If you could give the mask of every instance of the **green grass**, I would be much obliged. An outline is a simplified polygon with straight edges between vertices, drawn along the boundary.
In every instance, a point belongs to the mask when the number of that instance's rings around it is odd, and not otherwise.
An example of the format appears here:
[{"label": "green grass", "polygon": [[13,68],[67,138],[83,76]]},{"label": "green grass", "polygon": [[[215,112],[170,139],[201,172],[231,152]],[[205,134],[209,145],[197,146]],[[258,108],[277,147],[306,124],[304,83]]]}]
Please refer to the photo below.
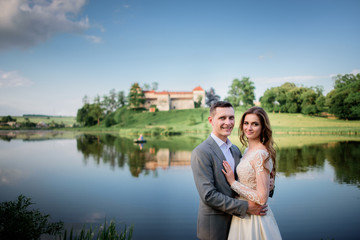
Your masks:
[{"label": "green grass", "polygon": [[[209,108],[203,109],[173,110],[168,112],[158,112],[154,113],[146,112],[118,112],[117,118],[125,120],[121,123],[110,128],[121,132],[119,133],[128,134],[139,134],[141,133],[150,135],[154,132],[162,130],[164,131],[168,130],[176,132],[187,133],[208,133],[211,131],[211,127],[207,120],[209,113]],[[324,134],[347,135],[360,135],[360,121],[350,121],[310,116],[299,114],[273,113],[269,113],[269,116],[274,134],[305,134],[320,135]],[[243,111],[237,110],[235,112],[236,122],[234,131],[237,135],[237,130]],[[97,129],[104,129],[103,126]]]},{"label": "green grass", "polygon": [[105,219],[105,223],[99,227],[94,229],[90,226],[91,227],[86,227],[84,226],[79,233],[75,234],[73,228],[70,230],[69,237],[67,231],[65,230],[60,239],[63,240],[130,240],[132,239],[133,231],[133,226],[132,224],[129,228],[125,225],[124,227],[119,229],[119,227],[114,220],[111,220],[108,224]]},{"label": "green grass", "polygon": [[115,114],[115,120],[121,123],[109,128],[118,131],[122,134],[135,134],[156,135],[165,134],[163,135],[182,133],[202,133],[210,131],[210,127],[207,123],[208,109],[202,109],[197,109],[177,110],[149,113],[151,112],[138,112],[122,110]]},{"label": "green grass", "polygon": [[[152,113],[148,112],[137,112],[123,108],[116,111],[113,116],[117,124],[110,127],[106,127],[104,121],[98,126],[76,129],[77,131],[104,132],[115,132],[124,135],[137,135],[141,133],[147,135],[158,135],[187,134],[210,133],[211,127],[207,119],[209,115],[209,108],[202,108],[182,110],[178,110],[164,111]],[[285,134],[326,135],[330,134],[335,135],[360,135],[360,121],[351,121],[309,116],[301,114],[273,113],[269,113],[269,116],[274,134]],[[48,123],[52,122],[59,123],[63,122],[66,126],[76,123],[76,117],[34,117],[29,120],[36,123],[42,121]],[[236,122],[234,131],[236,134],[239,123],[240,119],[244,111],[240,110],[235,111]],[[18,122],[24,122],[24,117],[16,117]]]},{"label": "green grass", "polygon": [[269,116],[274,133],[291,133],[295,134],[298,133],[327,134],[360,134],[360,121],[349,121],[345,120],[331,119],[320,117],[316,117],[299,114],[272,113],[271,113],[269,113]]}]

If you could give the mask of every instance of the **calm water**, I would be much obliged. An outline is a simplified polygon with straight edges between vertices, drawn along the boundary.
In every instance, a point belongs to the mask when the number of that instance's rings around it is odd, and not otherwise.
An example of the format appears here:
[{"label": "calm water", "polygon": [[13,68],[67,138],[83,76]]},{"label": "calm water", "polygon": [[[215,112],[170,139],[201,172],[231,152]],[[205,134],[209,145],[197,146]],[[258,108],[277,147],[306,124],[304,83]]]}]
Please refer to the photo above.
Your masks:
[{"label": "calm water", "polygon": [[[191,150],[205,138],[203,137],[182,137],[151,139],[142,146],[133,144],[131,140],[109,135],[79,135],[75,137],[65,138],[60,135],[43,137],[38,140],[3,137],[0,141],[0,202],[14,200],[21,194],[32,198],[35,207],[51,215],[53,221],[63,220],[68,228],[72,226],[81,228],[84,223],[95,225],[111,219],[116,219],[118,223],[134,224],[134,239],[196,239],[196,225],[198,197],[193,181],[190,165]],[[269,201],[284,239],[358,239],[360,234],[360,142],[350,141],[308,146],[299,148],[283,148],[278,151],[278,173],[275,195]]]}]

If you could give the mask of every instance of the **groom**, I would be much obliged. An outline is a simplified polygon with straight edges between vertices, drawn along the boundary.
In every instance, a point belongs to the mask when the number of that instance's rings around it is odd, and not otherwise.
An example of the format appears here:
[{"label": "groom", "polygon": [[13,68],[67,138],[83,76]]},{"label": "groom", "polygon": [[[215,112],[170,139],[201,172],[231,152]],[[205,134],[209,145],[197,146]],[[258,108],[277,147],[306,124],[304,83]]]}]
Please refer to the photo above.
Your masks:
[{"label": "groom", "polygon": [[197,237],[202,240],[222,240],[227,239],[231,221],[232,215],[242,218],[247,214],[260,215],[266,215],[267,205],[261,206],[253,202],[235,199],[236,194],[232,190],[228,184],[224,175],[221,170],[223,167],[222,163],[224,159],[229,162],[235,174],[235,169],[240,160],[241,154],[240,150],[234,144],[233,146],[228,138],[233,130],[235,119],[233,106],[229,102],[219,101],[211,106],[208,120],[212,127],[212,132],[210,136],[193,150],[191,157],[191,165],[195,182],[200,198],[197,225]]}]

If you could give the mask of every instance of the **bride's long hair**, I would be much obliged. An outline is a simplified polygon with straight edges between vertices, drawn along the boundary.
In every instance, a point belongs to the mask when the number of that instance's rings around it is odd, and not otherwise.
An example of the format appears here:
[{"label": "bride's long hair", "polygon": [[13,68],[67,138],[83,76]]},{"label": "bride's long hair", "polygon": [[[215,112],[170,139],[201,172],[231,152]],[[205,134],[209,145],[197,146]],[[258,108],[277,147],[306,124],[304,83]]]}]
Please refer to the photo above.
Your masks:
[{"label": "bride's long hair", "polygon": [[243,145],[247,147],[248,143],[247,139],[243,130],[243,126],[245,117],[248,114],[256,114],[260,120],[262,129],[260,137],[260,140],[267,150],[269,154],[269,156],[265,159],[264,163],[265,163],[271,158],[273,162],[273,170],[271,174],[272,174],[274,178],[276,174],[276,151],[274,147],[275,142],[274,141],[272,135],[272,131],[270,123],[270,121],[267,114],[263,108],[255,106],[247,110],[242,116],[239,127],[238,133],[240,141]]}]

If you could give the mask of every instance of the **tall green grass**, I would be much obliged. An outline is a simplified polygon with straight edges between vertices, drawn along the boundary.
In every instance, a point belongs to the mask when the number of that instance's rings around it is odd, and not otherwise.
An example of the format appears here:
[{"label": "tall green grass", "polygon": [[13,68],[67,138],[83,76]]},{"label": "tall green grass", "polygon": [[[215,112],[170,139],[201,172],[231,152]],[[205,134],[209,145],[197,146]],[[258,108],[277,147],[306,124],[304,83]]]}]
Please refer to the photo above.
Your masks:
[{"label": "tall green grass", "polygon": [[92,228],[91,226],[88,228],[84,226],[77,234],[74,234],[74,232],[73,227],[70,231],[69,236],[66,229],[63,234],[61,236],[60,240],[130,240],[132,239],[133,231],[133,226],[132,224],[129,228],[125,225],[123,229],[118,229],[120,228],[116,226],[116,222],[112,219],[109,224],[108,224],[105,219],[105,223],[97,228]]}]

